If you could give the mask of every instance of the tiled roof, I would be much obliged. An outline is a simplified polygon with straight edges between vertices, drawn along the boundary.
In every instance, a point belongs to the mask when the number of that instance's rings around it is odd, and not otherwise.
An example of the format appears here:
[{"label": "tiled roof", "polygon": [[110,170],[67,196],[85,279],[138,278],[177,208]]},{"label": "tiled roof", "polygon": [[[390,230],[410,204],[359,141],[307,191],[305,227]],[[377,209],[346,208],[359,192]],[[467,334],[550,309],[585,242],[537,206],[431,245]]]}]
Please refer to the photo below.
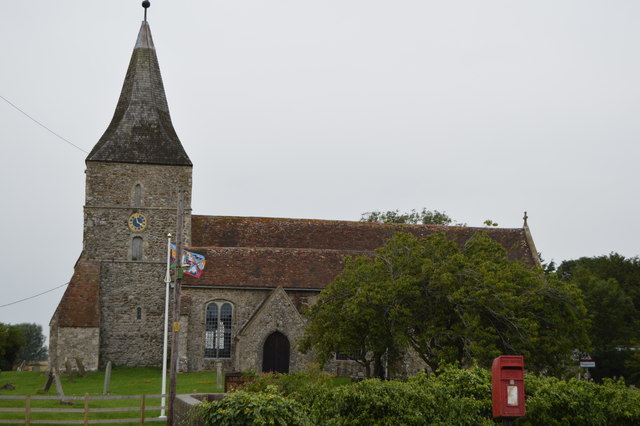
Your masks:
[{"label": "tiled roof", "polygon": [[74,274],[59,304],[54,316],[56,316],[60,327],[99,327],[100,323],[99,296],[100,266],[100,261],[80,260],[76,263]]},{"label": "tiled roof", "polygon": [[384,224],[375,223],[321,220],[243,217],[199,216],[195,214],[192,218],[192,245],[189,249],[205,256],[207,262],[203,275],[198,279],[187,276],[183,282],[188,286],[256,288],[273,288],[281,286],[287,289],[322,289],[331,282],[344,266],[342,260],[347,256],[370,255],[396,232],[408,232],[420,237],[442,232],[461,247],[476,232],[483,231],[504,247],[512,260],[520,260],[531,265],[537,265],[535,249],[526,228],[480,228],[448,226]]},{"label": "tiled roof", "polygon": [[481,228],[454,226],[387,224],[344,221],[251,217],[206,216],[192,215],[192,247],[267,247],[370,251],[382,246],[396,232],[406,232],[422,237],[436,233],[445,232],[448,238],[456,242],[461,246],[475,233],[482,230],[504,247],[512,260],[521,260],[532,265],[538,263],[524,228]]},{"label": "tiled roof", "polygon": [[154,45],[148,23],[144,21],[141,27],[112,121],[103,135],[87,157],[86,161],[91,161],[191,166],[192,164],[181,143],[172,125]]},{"label": "tiled roof", "polygon": [[197,279],[185,275],[184,285],[223,287],[275,288],[279,286],[289,289],[295,288],[304,289],[324,289],[344,267],[342,260],[345,256],[363,254],[363,253],[334,250],[269,248],[239,248],[217,247],[193,248],[188,249],[204,255],[206,259],[206,266],[201,277]]}]

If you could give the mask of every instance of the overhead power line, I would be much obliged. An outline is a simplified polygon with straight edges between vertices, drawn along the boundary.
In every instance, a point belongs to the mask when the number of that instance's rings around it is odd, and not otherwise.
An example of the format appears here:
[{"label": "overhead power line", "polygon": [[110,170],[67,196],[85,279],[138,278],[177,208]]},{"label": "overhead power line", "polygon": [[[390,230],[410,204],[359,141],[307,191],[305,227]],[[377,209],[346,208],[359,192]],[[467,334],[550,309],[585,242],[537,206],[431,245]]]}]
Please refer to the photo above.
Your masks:
[{"label": "overhead power line", "polygon": [[0,308],[6,307],[12,305],[26,301],[37,297],[53,291],[57,289],[65,286],[69,284],[69,282],[66,283],[61,285],[43,292],[26,298],[9,303],[8,304],[0,305]]},{"label": "overhead power line", "polygon": [[0,94],[0,98],[21,113],[30,119],[34,122],[48,131],[60,139],[65,142],[88,155],[88,152],[68,140],[55,132],[28,114],[17,106],[1,95]]}]

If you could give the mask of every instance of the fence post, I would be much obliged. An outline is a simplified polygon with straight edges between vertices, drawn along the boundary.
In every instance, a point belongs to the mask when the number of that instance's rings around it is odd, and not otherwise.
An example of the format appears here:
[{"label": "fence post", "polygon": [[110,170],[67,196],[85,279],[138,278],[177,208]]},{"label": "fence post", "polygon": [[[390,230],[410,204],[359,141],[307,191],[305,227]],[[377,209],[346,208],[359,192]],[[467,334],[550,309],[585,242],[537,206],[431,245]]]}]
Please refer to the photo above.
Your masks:
[{"label": "fence post", "polygon": [[30,410],[31,396],[27,396],[26,398],[25,405],[25,425],[30,425]]},{"label": "fence post", "polygon": [[144,425],[145,421],[145,397],[144,393],[141,397],[141,405],[140,420],[141,418],[140,424],[143,425]]},{"label": "fence post", "polygon": [[87,393],[85,393],[84,402],[84,424],[85,426],[89,424],[88,422],[89,414],[89,394]]}]

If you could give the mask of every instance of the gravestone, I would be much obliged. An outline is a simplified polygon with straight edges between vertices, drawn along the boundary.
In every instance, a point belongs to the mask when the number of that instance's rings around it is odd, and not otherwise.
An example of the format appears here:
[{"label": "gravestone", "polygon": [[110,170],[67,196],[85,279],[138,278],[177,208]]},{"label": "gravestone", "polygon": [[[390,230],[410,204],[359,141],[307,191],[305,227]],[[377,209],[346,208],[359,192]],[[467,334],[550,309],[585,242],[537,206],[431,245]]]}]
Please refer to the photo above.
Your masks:
[{"label": "gravestone", "polygon": [[105,377],[104,381],[103,394],[108,394],[109,392],[110,383],[111,369],[111,361],[108,361],[106,366]]},{"label": "gravestone", "polygon": [[86,375],[86,371],[83,364],[82,359],[78,357],[75,358],[75,359],[78,370],[81,377],[85,377]]},{"label": "gravestone", "polygon": [[54,375],[52,371],[50,371],[48,375],[48,377],[43,390],[44,390],[45,393],[49,391],[54,380]]},{"label": "gravestone", "polygon": [[216,361],[216,374],[217,378],[216,385],[216,390],[221,390],[222,388],[222,363],[218,361],[217,363]]},{"label": "gravestone", "polygon": [[68,380],[71,382],[73,382],[73,372],[70,361],[66,359],[65,364],[66,373],[68,376]]},{"label": "gravestone", "polygon": [[70,406],[71,402],[66,400],[62,386],[60,378],[58,373],[54,373],[54,379],[56,386],[56,390],[57,394],[61,397],[60,402],[62,404],[66,404]]}]

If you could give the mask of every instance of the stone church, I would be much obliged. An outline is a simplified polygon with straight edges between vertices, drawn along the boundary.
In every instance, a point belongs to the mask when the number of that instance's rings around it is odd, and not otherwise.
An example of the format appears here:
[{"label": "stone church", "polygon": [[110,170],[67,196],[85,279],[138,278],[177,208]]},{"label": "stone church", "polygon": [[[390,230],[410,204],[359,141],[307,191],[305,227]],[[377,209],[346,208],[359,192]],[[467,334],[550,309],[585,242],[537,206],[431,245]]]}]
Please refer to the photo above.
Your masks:
[{"label": "stone church", "polygon": [[[178,193],[184,193],[184,242],[188,250],[206,256],[206,266],[199,280],[188,276],[183,280],[180,319],[179,365],[182,371],[213,369],[216,362],[221,361],[224,371],[295,371],[312,358],[298,352],[295,345],[303,333],[305,321],[301,313],[340,272],[345,257],[370,253],[399,230],[421,236],[442,232],[461,245],[480,228],[419,225],[392,225],[358,222],[281,218],[202,216],[191,214],[192,164],[173,127],[149,25],[145,19],[141,26],[112,121],[86,159],[86,193],[84,209],[83,249],[76,264],[72,278],[50,322],[50,366],[61,370],[66,360],[81,358],[86,369],[95,370],[109,362],[122,366],[160,366],[162,362],[167,234],[176,234]],[[523,229],[481,228],[506,248],[510,257],[535,265],[538,261],[534,244],[525,221]],[[326,368],[339,374],[350,370],[349,360],[336,360]]]}]

